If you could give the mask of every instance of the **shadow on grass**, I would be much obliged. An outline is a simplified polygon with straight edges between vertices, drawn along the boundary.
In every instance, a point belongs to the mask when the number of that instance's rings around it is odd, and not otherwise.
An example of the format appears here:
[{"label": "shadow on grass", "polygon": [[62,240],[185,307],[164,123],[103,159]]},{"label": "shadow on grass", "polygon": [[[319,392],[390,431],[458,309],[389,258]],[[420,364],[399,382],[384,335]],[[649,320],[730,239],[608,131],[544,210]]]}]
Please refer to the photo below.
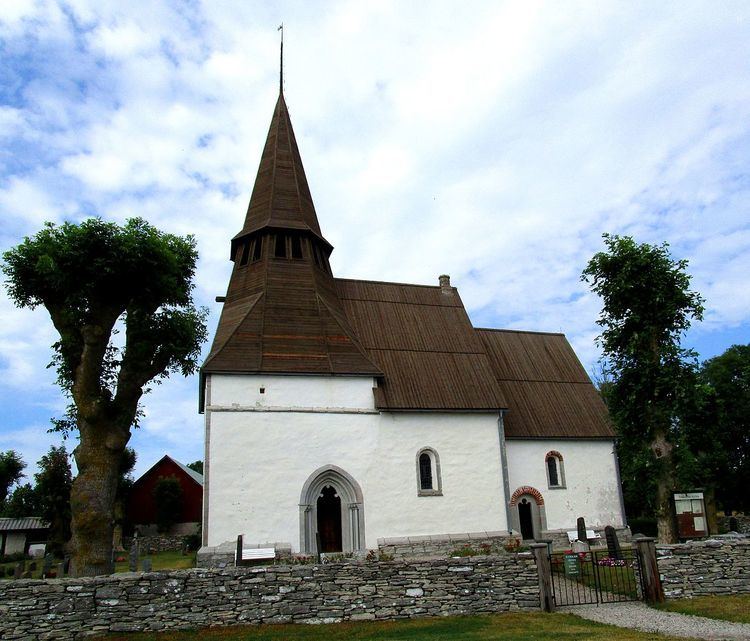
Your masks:
[{"label": "shadow on grass", "polygon": [[664,641],[675,638],[603,625],[566,614],[522,613],[508,613],[498,615],[434,618],[380,622],[347,623],[324,625],[272,625],[210,628],[172,632],[114,635],[97,638],[108,641],[224,641],[337,641],[341,640],[368,641],[539,641],[553,639],[557,641]]}]

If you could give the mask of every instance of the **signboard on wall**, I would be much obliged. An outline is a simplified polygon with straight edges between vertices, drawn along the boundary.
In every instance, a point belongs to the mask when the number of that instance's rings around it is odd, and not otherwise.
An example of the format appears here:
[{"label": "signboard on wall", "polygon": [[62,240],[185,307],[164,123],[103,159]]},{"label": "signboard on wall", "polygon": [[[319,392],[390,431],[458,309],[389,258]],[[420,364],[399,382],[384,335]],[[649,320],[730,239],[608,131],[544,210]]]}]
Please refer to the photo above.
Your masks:
[{"label": "signboard on wall", "polygon": [[673,498],[674,508],[677,525],[678,538],[683,539],[704,537],[708,535],[704,497],[703,492],[686,492],[684,493],[674,493]]}]

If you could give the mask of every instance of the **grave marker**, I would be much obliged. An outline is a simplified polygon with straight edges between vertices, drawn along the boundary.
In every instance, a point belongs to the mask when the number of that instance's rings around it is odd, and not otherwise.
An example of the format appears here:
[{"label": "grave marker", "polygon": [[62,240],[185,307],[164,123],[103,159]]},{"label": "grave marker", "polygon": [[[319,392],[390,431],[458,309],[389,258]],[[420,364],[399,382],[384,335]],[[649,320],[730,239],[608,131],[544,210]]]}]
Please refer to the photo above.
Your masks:
[{"label": "grave marker", "polygon": [[577,533],[578,531],[577,537],[580,542],[588,542],[585,521],[584,517],[579,517],[577,520]]},{"label": "grave marker", "polygon": [[136,572],[138,568],[139,547],[137,538],[134,538],[131,543],[129,555],[129,571]]},{"label": "grave marker", "polygon": [[615,530],[613,526],[609,525],[605,527],[605,535],[608,551],[608,556],[613,559],[622,559],[622,554],[618,538]]}]

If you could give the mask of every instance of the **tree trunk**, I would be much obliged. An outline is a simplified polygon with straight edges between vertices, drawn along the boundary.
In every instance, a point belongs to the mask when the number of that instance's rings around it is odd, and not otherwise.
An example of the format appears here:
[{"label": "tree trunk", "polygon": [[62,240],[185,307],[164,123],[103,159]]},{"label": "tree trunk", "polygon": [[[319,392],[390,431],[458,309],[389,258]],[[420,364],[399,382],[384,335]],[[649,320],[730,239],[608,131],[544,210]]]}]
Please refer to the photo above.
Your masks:
[{"label": "tree trunk", "polygon": [[656,510],[657,524],[657,537],[659,542],[668,544],[677,542],[676,524],[672,514],[671,499],[672,493],[675,489],[675,476],[673,452],[673,447],[667,440],[663,432],[659,431],[655,435],[651,445],[652,450],[657,461],[658,469]]},{"label": "tree trunk", "polygon": [[114,518],[114,505],[117,487],[119,465],[129,434],[111,425],[92,425],[79,418],[80,444],[73,450],[79,472],[72,485],[71,494],[72,537],[70,543],[71,557],[71,575],[75,577],[110,574],[114,571],[112,555]]}]

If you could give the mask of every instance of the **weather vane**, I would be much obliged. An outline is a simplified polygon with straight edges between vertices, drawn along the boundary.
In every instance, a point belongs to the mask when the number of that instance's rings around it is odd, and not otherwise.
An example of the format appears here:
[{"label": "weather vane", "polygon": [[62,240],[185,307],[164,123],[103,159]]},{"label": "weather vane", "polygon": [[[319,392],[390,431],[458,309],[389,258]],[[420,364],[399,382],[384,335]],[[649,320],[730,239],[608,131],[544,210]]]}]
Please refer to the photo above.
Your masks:
[{"label": "weather vane", "polygon": [[280,93],[283,93],[283,38],[284,32],[283,34],[284,27],[282,22],[279,26],[277,30],[281,32],[280,55]]}]

